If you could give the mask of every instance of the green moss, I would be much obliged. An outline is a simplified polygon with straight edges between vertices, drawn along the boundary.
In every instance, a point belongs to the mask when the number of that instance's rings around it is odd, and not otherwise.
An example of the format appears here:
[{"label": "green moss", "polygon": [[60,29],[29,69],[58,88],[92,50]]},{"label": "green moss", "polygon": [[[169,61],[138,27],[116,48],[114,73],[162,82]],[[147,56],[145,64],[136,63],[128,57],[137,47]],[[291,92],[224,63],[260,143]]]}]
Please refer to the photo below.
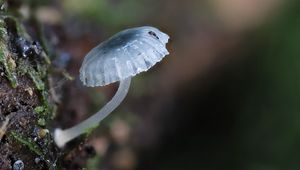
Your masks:
[{"label": "green moss", "polygon": [[[23,130],[19,129],[18,131],[14,130],[9,132],[8,135],[9,141],[14,141],[13,145],[17,146],[21,146],[27,150],[31,150],[27,152],[39,155],[43,159],[47,160],[47,164],[52,167],[53,166],[51,160],[54,153],[49,152],[56,152],[49,149],[53,142],[52,136],[47,133],[49,132],[46,128],[48,121],[53,115],[52,113],[53,103],[50,103],[48,92],[47,79],[48,74],[48,70],[50,66],[50,61],[48,57],[44,52],[35,59],[31,60],[29,57],[25,57],[19,56],[20,51],[12,46],[12,48],[7,44],[15,43],[16,38],[21,37],[31,42],[33,41],[25,29],[24,26],[20,20],[11,16],[8,16],[6,12],[0,16],[0,66],[4,71],[7,78],[11,83],[13,88],[17,87],[18,83],[17,78],[19,78],[19,82],[21,82],[21,78],[31,79],[30,88],[34,91],[39,93],[39,105],[34,110],[36,114],[34,117],[38,117],[36,121],[33,121],[29,124],[36,130],[29,132],[22,132]],[[4,18],[15,20],[17,33],[13,35],[7,33],[6,24],[8,22],[4,22]],[[38,143],[31,137],[37,135]],[[12,23],[11,27],[15,26]],[[14,51],[19,52],[16,54]],[[35,95],[30,97],[36,97]]]},{"label": "green moss", "polygon": [[[53,106],[50,104],[48,99],[49,97],[46,87],[42,79],[46,77],[47,71],[46,69],[42,69],[40,65],[38,63],[38,66],[39,72],[35,71],[35,69],[25,61],[21,59],[20,64],[24,66],[19,70],[23,73],[21,74],[27,74],[31,78],[34,83],[36,88],[39,90],[41,98],[42,104],[41,106],[37,106],[34,110],[38,113],[44,116],[42,117],[47,120],[52,118],[53,112]],[[21,64],[22,63],[27,63],[25,64]]]},{"label": "green moss", "polygon": [[25,29],[20,22],[16,18],[9,16],[0,16],[0,33],[1,37],[0,46],[0,64],[2,64],[5,70],[6,75],[11,84],[14,89],[18,86],[17,75],[23,76],[24,75],[28,75],[32,80],[35,85],[36,89],[40,90],[43,105],[45,113],[51,113],[51,109],[52,110],[48,101],[48,95],[46,91],[46,86],[44,82],[47,76],[48,67],[50,63],[48,56],[44,52],[40,55],[45,60],[40,62],[36,63],[35,67],[26,59],[22,58],[18,58],[17,61],[14,61],[9,50],[7,46],[8,38],[7,31],[5,25],[4,18],[7,17],[15,21],[17,29],[18,35],[24,37],[30,41],[30,36],[27,34]]},{"label": "green moss", "polygon": [[[38,114],[38,119],[36,123],[39,126],[46,126],[49,119],[51,119],[53,115],[52,113],[53,109],[52,103],[49,103],[49,95],[48,95],[46,82],[47,78],[47,74],[50,62],[49,58],[47,56],[44,52],[39,57],[45,59],[32,62],[27,58],[15,56],[12,57],[13,53],[9,49],[7,44],[9,40],[3,17],[0,16],[0,64],[2,64],[5,71],[7,78],[11,83],[13,88],[17,87],[17,77],[25,76],[31,79],[34,85],[34,88],[38,90],[40,98],[41,103],[39,106],[35,107],[34,111]],[[16,132],[10,132],[9,136],[18,142],[27,147],[32,151],[38,155],[42,155],[48,152],[46,147],[40,148],[32,139],[22,135]],[[31,41],[30,37],[26,32],[24,28],[19,21],[14,18],[12,18],[16,23],[18,35],[26,39]],[[43,138],[43,146],[49,146],[50,136],[51,135],[47,135],[47,137]]]},{"label": "green moss", "polygon": [[39,117],[38,122],[37,122],[39,126],[45,126],[47,121],[45,120],[49,120],[53,118],[52,114],[53,110],[49,103],[45,103],[41,106],[38,106],[34,108],[34,111],[39,114],[38,117]]},{"label": "green moss", "polygon": [[45,110],[44,106],[37,106],[34,110],[35,112],[41,114],[42,112],[43,114]]},{"label": "green moss", "polygon": [[5,36],[7,31],[6,31],[4,22],[2,22],[4,21],[0,19],[0,33],[1,41],[5,40],[4,39],[4,35]]},{"label": "green moss", "polygon": [[41,71],[40,73],[35,70],[28,61],[27,61],[23,59],[19,59],[18,62],[18,73],[21,75],[27,74],[31,78],[34,83],[36,88],[40,91],[46,90],[45,89],[45,85],[43,81],[42,80],[43,74],[44,76],[46,75],[46,71]]},{"label": "green moss", "polygon": [[54,106],[50,104],[48,99],[49,97],[49,95],[47,91],[46,90],[42,91],[41,90],[42,101],[44,108],[44,110],[45,114],[49,114],[49,117],[51,113],[53,113],[54,108],[53,108]]},{"label": "green moss", "polygon": [[6,76],[7,78],[10,82],[12,87],[15,88],[16,88],[18,84],[17,80],[16,71],[16,66],[15,62],[10,55],[8,48],[6,43],[8,38],[7,37],[7,32],[5,26],[5,24],[3,18],[0,18],[0,64],[2,64],[5,70]]},{"label": "green moss", "polygon": [[38,125],[41,126],[45,126],[46,124],[46,123],[45,119],[41,118],[39,119],[38,120]]},{"label": "green moss", "polygon": [[[18,84],[17,80],[15,62],[8,54],[8,53],[5,48],[3,44],[1,44],[0,47],[0,62],[3,66],[5,70],[6,74],[6,76],[10,82],[12,87],[15,88],[16,88]],[[4,43],[2,42],[0,42],[0,43]]]},{"label": "green moss", "polygon": [[47,76],[47,70],[48,68],[44,66],[46,65],[37,64],[37,71],[39,74],[39,76],[43,78]]},{"label": "green moss", "polygon": [[27,72],[30,77],[33,81],[36,87],[39,91],[45,90],[45,86],[43,81],[42,81],[38,72],[33,69],[34,68],[29,67],[29,68],[28,72]]},{"label": "green moss", "polygon": [[36,154],[41,156],[43,154],[42,151],[37,144],[36,144],[29,138],[27,138],[21,135],[16,132],[11,132],[10,135],[12,137],[18,141],[18,142],[27,147],[32,151],[36,153]]},{"label": "green moss", "polygon": [[[41,91],[45,90],[45,85],[42,79],[47,76],[47,71],[48,67],[47,67],[50,63],[50,61],[47,55],[46,55],[43,51],[42,56],[42,58],[46,59],[44,60],[45,64],[41,64],[37,63],[36,65],[37,69],[36,70],[31,66],[33,65],[25,60],[27,59],[20,58],[18,61],[18,68],[16,68],[16,64],[14,60],[10,57],[10,53],[7,47],[6,42],[8,42],[7,33],[3,19],[2,17],[0,20],[0,33],[1,37],[0,48],[0,61],[4,66],[5,72],[6,70],[7,77],[11,83],[14,88],[17,87],[17,76],[16,72],[20,75],[28,74],[30,78],[31,78],[35,85],[38,90]],[[30,37],[26,32],[24,28],[16,18],[12,17],[9,17],[14,20],[16,24],[18,35],[30,40]]]},{"label": "green moss", "polygon": [[52,119],[53,119],[54,115],[53,112],[54,114],[55,109],[55,105],[51,105],[48,101],[48,94],[46,90],[42,91],[41,90],[41,95],[42,105],[35,107],[34,111],[39,114],[38,116],[39,118],[37,124],[40,126],[46,126],[47,122]]}]

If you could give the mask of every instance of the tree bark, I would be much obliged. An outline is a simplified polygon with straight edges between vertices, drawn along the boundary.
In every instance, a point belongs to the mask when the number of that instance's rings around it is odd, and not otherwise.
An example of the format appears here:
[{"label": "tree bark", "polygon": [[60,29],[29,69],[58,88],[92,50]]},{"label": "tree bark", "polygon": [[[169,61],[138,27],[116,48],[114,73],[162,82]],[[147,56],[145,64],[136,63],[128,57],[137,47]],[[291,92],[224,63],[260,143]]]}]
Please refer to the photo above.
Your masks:
[{"label": "tree bark", "polygon": [[52,136],[49,129],[49,124],[54,116],[53,114],[56,106],[48,92],[50,87],[48,82],[50,61],[43,47],[38,42],[33,40],[24,28],[23,23],[16,10],[19,6],[19,1],[0,1],[1,5],[0,18],[0,165],[1,169],[6,170],[15,169],[13,170],[30,169],[34,170],[43,169],[57,169],[57,162],[59,159],[60,152],[53,142]]}]

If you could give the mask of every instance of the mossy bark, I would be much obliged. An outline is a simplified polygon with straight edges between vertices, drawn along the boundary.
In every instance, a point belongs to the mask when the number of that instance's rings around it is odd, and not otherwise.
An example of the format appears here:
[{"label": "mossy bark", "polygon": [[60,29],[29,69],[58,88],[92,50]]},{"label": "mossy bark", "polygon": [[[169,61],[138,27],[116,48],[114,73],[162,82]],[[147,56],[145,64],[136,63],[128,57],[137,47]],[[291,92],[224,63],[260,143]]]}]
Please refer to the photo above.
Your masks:
[{"label": "mossy bark", "polygon": [[45,51],[37,42],[32,40],[23,27],[22,22],[11,11],[3,9],[6,2],[2,1],[0,15],[0,165],[1,169],[6,170],[13,169],[14,164],[17,160],[21,160],[24,164],[24,169],[56,169],[59,156],[59,152],[53,141],[48,124],[53,117],[55,105],[48,93],[49,86],[48,81],[50,62]]}]

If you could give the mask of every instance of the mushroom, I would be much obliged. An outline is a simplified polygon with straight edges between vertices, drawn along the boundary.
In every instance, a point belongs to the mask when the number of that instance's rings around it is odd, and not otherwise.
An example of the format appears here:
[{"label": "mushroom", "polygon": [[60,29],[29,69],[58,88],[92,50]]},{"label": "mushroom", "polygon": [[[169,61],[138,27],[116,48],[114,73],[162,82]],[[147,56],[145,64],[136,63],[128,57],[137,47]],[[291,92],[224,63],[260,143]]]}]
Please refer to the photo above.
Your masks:
[{"label": "mushroom", "polygon": [[54,132],[54,140],[58,147],[64,147],[66,143],[98,126],[100,122],[118,106],[124,99],[128,92],[130,86],[131,78],[136,75],[149,69],[164,58],[169,53],[166,47],[169,37],[168,35],[153,27],[147,26],[138,27],[125,30],[118,33],[94,48],[86,55],[80,69],[80,79],[84,85],[89,87],[104,86],[119,81],[119,87],[113,98],[102,108],[96,113],[82,122],[70,128],[64,130],[57,128]]}]

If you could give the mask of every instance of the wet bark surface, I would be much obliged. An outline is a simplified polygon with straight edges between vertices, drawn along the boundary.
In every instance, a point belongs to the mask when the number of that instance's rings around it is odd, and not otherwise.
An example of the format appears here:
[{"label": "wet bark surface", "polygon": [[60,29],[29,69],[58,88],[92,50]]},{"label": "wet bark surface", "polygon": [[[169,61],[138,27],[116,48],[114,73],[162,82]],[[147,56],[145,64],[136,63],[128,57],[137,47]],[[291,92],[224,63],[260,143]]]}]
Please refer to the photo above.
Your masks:
[{"label": "wet bark surface", "polygon": [[[17,78],[19,83],[18,88],[12,88],[10,84],[5,77],[0,77],[0,94],[1,112],[0,119],[2,123],[1,130],[3,134],[0,145],[0,165],[1,169],[12,169],[12,168],[17,160],[21,160],[26,168],[27,169],[48,169],[49,165],[55,161],[55,153],[52,153],[51,148],[46,140],[49,140],[49,134],[41,134],[44,128],[37,125],[39,115],[34,110],[40,103],[38,91],[34,90],[33,91],[27,90],[35,86],[33,83],[27,76]],[[5,120],[9,120],[5,128],[4,124]]]},{"label": "wet bark surface", "polygon": [[[57,161],[60,153],[54,144],[52,138],[49,128],[49,123],[53,116],[55,105],[51,97],[48,93],[49,86],[47,81],[50,65],[48,57],[40,44],[36,41],[32,40],[21,21],[16,17],[9,14],[9,9],[2,9],[0,19],[1,40],[0,44],[1,48],[0,61],[0,135],[0,169],[6,170],[15,169],[13,170],[30,169],[55,169],[57,166]],[[2,8],[8,8],[11,3],[1,2]]]},{"label": "wet bark surface", "polygon": [[66,84],[68,75],[64,67],[66,67],[65,62],[60,54],[57,54],[56,48],[50,41],[57,28],[51,26],[47,27],[45,32],[42,32],[41,26],[32,15],[29,19],[22,18],[16,10],[21,6],[21,1],[0,1],[1,8],[0,13],[0,170],[12,170],[32,169],[36,170],[43,169],[82,169],[89,158],[95,155],[93,146],[78,145],[82,138],[74,141],[66,147],[62,149],[57,148],[53,140],[52,132],[54,126],[59,128],[61,124],[69,126],[76,123],[76,119],[71,119],[69,115],[59,113],[72,112],[73,104],[68,107],[64,106],[65,101],[73,101],[72,93],[81,96],[80,92],[70,93],[70,88],[65,87],[71,83]]}]

